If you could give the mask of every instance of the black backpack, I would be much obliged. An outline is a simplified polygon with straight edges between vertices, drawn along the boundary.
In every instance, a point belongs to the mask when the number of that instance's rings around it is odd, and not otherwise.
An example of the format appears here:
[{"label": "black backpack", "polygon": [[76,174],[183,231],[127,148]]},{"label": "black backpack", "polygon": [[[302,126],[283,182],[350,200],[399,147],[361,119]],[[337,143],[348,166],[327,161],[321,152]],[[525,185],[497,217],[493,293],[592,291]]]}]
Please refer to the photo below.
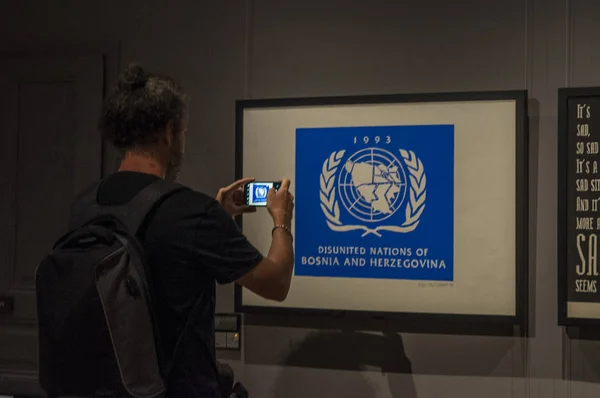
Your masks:
[{"label": "black backpack", "polygon": [[163,180],[158,180],[144,189],[131,201],[123,206],[100,206],[96,200],[99,184],[95,184],[80,195],[73,204],[69,226],[70,231],[57,242],[52,251],[36,268],[36,282],[39,340],[39,378],[41,387],[51,397],[69,396],[88,397],[137,397],[152,398],[164,396],[167,378],[187,330],[183,332],[168,362],[160,346],[151,286],[142,248],[136,236],[140,227],[145,224],[159,204],[169,195],[186,187]]}]

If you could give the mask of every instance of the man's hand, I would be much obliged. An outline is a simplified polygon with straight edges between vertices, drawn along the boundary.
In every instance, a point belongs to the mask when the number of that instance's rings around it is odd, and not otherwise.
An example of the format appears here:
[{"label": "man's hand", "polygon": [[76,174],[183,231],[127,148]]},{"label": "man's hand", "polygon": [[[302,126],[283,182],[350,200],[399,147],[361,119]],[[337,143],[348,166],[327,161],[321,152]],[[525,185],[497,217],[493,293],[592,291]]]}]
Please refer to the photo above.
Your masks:
[{"label": "man's hand", "polygon": [[289,192],[290,180],[288,179],[283,179],[280,188],[276,191],[273,189],[269,190],[267,201],[267,207],[276,225],[284,225],[291,229],[291,222],[293,217],[294,203],[294,196]]},{"label": "man's hand", "polygon": [[243,189],[246,184],[255,180],[254,178],[244,178],[236,181],[227,187],[221,188],[218,192],[216,199],[231,217],[235,217],[244,213],[249,213],[256,212],[256,208],[251,206],[246,206],[244,203]]}]

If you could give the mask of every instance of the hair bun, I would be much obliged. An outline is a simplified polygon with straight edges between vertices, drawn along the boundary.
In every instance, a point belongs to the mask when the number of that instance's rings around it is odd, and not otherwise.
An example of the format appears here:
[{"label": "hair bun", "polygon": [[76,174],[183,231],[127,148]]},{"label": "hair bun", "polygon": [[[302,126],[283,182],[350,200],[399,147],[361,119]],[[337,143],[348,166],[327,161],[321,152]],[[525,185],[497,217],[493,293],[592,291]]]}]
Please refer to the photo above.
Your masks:
[{"label": "hair bun", "polygon": [[132,64],[125,70],[120,79],[118,85],[121,88],[126,89],[133,90],[144,87],[148,81],[148,77],[146,73],[142,67],[136,64]]}]

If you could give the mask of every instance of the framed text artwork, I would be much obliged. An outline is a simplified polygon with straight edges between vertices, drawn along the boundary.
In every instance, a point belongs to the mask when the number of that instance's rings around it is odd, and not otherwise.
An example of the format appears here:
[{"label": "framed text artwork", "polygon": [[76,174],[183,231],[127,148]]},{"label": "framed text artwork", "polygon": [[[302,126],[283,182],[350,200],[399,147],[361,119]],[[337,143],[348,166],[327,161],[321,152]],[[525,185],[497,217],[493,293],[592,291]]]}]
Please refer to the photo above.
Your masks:
[{"label": "framed text artwork", "polygon": [[559,90],[558,117],[559,121],[558,186],[558,305],[559,324],[566,326],[582,326],[588,324],[600,324],[600,278],[598,266],[598,236],[600,232],[600,147],[600,88],[591,88],[563,88]]},{"label": "framed text artwork", "polygon": [[[241,287],[236,287],[236,312],[339,314],[361,316],[480,320],[508,324],[523,324],[527,310],[527,213],[528,183],[526,91],[244,100],[237,102],[236,123],[236,177],[251,176],[263,181],[291,178],[291,190],[296,199],[293,225],[295,258],[294,276],[288,298],[282,302],[269,301]],[[269,251],[272,221],[263,207],[239,221],[244,234],[263,254]]]}]

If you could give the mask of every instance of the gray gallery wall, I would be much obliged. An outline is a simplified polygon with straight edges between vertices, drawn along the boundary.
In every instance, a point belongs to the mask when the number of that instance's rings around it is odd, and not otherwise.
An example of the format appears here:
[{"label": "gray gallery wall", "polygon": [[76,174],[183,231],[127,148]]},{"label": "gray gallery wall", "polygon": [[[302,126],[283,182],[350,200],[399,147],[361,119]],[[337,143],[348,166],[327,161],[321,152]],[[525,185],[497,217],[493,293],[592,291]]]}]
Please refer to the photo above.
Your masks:
[{"label": "gray gallery wall", "polygon": [[[340,323],[312,320],[313,329],[294,327],[299,321],[265,317],[255,319],[244,328],[244,351],[239,355],[222,353],[256,397],[348,397],[359,398],[382,397],[597,397],[600,392],[600,343],[570,341],[556,324],[556,103],[558,86],[600,85],[600,3],[596,0],[435,0],[424,1],[270,0],[170,0],[107,0],[103,2],[6,0],[0,1],[0,51],[44,46],[118,45],[121,62],[135,61],[182,79],[192,96],[190,132],[183,182],[211,194],[234,178],[234,100],[242,98],[479,90],[528,89],[531,100],[531,184],[532,304],[531,321],[536,335],[531,339],[407,334],[356,333],[351,325],[344,331],[335,330]],[[218,311],[233,311],[233,286],[218,289]],[[383,329],[388,324],[366,324],[367,329]]]}]

